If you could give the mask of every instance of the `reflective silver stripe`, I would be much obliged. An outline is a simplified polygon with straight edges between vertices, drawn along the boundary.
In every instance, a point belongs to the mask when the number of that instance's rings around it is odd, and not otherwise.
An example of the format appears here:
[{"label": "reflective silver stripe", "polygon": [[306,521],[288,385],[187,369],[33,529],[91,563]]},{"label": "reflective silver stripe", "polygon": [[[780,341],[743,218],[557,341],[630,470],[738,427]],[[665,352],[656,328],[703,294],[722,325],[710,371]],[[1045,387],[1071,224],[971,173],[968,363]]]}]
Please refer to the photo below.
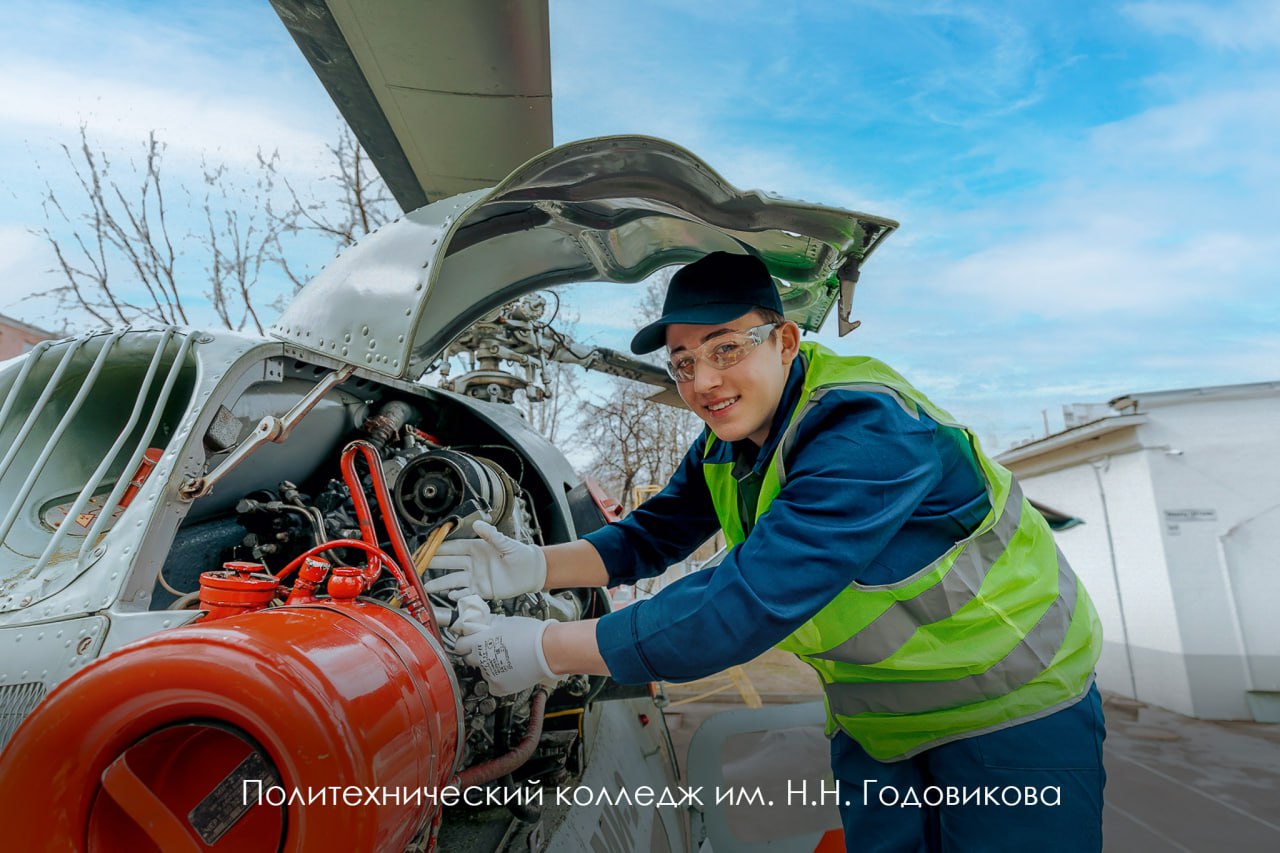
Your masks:
[{"label": "reflective silver stripe", "polygon": [[787,427],[779,442],[775,452],[777,472],[780,486],[785,485],[787,477],[785,463],[795,439],[799,424],[821,398],[831,391],[847,390],[886,395],[894,399],[903,410],[914,419],[919,420],[919,413],[917,405],[890,386],[872,383],[848,383],[822,386],[816,389]]},{"label": "reflective silver stripe", "polygon": [[[836,647],[810,656],[816,658],[863,665],[879,663],[889,657],[911,638],[919,627],[947,619],[975,597],[991,567],[1003,553],[1019,527],[1023,501],[1023,494],[1016,480],[1011,480],[1010,490],[1000,517],[990,529],[967,542],[951,567],[937,583],[912,598],[895,602],[869,625]],[[946,555],[912,577],[892,585],[896,587],[910,584],[915,577],[932,570]],[[886,587],[858,587],[862,589],[882,589]]]},{"label": "reflective silver stripe", "polygon": [[847,716],[869,713],[909,714],[948,709],[1002,697],[1021,687],[1046,670],[1064,641],[1073,616],[1077,595],[1077,580],[1060,549],[1057,553],[1059,594],[1037,623],[1007,656],[983,673],[952,681],[876,682],[835,683],[827,685],[827,697],[832,713]]}]

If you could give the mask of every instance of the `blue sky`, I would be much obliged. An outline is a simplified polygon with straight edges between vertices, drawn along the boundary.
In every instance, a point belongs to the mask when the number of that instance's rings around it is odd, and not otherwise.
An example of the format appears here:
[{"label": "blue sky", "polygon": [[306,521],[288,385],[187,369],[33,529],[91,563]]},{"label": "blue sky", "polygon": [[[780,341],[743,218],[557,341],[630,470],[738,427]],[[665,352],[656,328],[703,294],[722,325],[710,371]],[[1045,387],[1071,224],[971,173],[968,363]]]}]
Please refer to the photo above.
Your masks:
[{"label": "blue sky", "polygon": [[[1061,403],[1102,400],[1129,391],[1280,379],[1280,297],[1277,293],[1280,215],[1280,5],[1268,2],[1204,3],[975,2],[641,3],[552,1],[553,105],[557,142],[606,133],[640,132],[666,137],[693,150],[735,184],[889,216],[903,225],[866,266],[855,309],[865,326],[843,341],[827,330],[818,337],[837,348],[885,357],[998,449],[1043,431],[1042,409],[1056,427]],[[337,114],[265,0],[194,3],[5,3],[0,65],[0,310],[40,323],[39,307],[16,300],[47,280],[48,252],[26,229],[41,226],[40,187],[67,180],[58,144],[74,144],[79,123],[123,162],[152,128],[167,142],[166,167],[175,178],[194,175],[202,156],[248,169],[258,149],[279,150],[295,180],[315,182],[323,175],[322,146],[333,138]],[[625,347],[632,289],[577,293],[583,330],[604,344]]]}]

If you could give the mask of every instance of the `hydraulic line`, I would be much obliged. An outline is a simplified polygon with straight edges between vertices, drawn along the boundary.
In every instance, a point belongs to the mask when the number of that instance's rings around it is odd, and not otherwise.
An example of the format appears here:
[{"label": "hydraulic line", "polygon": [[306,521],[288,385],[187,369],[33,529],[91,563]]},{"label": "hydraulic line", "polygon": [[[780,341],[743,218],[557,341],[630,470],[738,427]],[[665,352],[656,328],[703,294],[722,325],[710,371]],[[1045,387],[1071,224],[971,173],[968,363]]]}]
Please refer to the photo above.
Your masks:
[{"label": "hydraulic line", "polygon": [[375,544],[371,544],[363,540],[351,539],[338,539],[329,541],[313,547],[297,557],[275,574],[276,578],[282,580],[300,567],[305,559],[319,555],[325,551],[340,548],[353,548],[364,550],[370,557],[366,578],[371,582],[376,576],[375,568],[380,568],[380,564],[385,564],[392,573],[403,584],[402,573],[393,559]]},{"label": "hydraulic line", "polygon": [[464,791],[467,787],[482,785],[510,774],[527,762],[532,755],[541,737],[548,694],[547,690],[540,686],[533,693],[530,702],[530,716],[524,737],[511,751],[503,755],[465,769],[456,775],[450,784]]},{"label": "hydraulic line", "polygon": [[[392,504],[376,449],[368,441],[354,440],[342,451],[341,464],[344,479],[354,503],[363,540],[376,545],[378,541],[368,501],[355,469],[355,458],[358,453],[363,456],[368,467],[373,488],[394,553],[398,562],[394,575],[401,586],[401,596],[411,616],[426,626],[438,640],[442,637],[433,612],[427,604],[427,594],[416,571]],[[405,567],[403,572],[398,571],[400,566]]]}]

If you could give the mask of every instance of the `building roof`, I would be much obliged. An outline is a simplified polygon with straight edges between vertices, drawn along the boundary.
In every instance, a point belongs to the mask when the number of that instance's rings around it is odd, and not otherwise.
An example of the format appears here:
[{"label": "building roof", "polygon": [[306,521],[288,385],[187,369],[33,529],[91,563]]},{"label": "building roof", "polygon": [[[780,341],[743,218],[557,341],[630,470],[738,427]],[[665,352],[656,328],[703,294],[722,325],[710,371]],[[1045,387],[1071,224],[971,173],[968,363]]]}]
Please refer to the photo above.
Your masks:
[{"label": "building roof", "polygon": [[1135,413],[1141,411],[1143,406],[1163,406],[1184,402],[1195,399],[1214,398],[1233,398],[1251,396],[1261,396],[1280,393],[1280,381],[1263,382],[1197,387],[1156,391],[1130,393],[1109,400],[1107,404],[1117,411],[1130,410]]},{"label": "building roof", "polygon": [[[1146,423],[1144,412],[1151,409],[1193,401],[1236,399],[1280,394],[1280,381],[1270,381],[1128,393],[1111,399],[1104,406],[1100,403],[1073,404],[1070,408],[1064,406],[1064,417],[1068,425],[1065,429],[1025,443],[1005,451],[994,458],[1002,464],[1009,465],[1040,456],[1118,431]],[[1073,423],[1072,414],[1079,420],[1088,419],[1081,423]],[[1099,417],[1094,415],[1109,412]]]},{"label": "building roof", "polygon": [[1147,423],[1147,416],[1139,414],[1116,414],[1069,428],[1029,442],[1001,453],[994,458],[1005,466],[1041,455],[1124,429],[1128,429]]},{"label": "building roof", "polygon": [[0,313],[0,324],[8,325],[22,331],[37,335],[42,335],[49,338],[55,337],[55,333]]}]

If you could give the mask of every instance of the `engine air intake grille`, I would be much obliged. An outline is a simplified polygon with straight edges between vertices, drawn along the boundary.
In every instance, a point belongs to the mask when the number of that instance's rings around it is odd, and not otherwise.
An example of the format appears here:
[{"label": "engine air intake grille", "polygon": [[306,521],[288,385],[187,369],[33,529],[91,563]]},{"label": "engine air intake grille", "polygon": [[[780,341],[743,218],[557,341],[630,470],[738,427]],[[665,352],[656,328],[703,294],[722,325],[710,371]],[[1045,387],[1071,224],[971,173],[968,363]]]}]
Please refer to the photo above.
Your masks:
[{"label": "engine air intake grille", "polygon": [[27,682],[16,684],[0,686],[0,750],[5,745],[25,718],[45,696],[47,691],[43,682]]}]

